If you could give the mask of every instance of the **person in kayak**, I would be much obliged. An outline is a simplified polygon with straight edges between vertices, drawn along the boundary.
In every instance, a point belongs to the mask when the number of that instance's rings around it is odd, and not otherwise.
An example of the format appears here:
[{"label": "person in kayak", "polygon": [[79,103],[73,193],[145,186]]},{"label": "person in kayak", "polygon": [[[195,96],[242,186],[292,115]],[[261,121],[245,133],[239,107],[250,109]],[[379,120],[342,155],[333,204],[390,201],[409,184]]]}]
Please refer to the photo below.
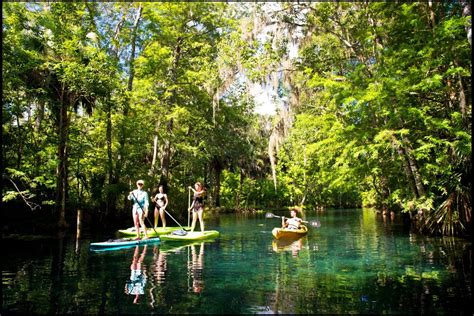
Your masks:
[{"label": "person in kayak", "polygon": [[193,201],[189,209],[187,210],[189,211],[193,210],[192,221],[192,223],[190,231],[193,232],[195,227],[197,218],[199,218],[200,226],[202,232],[204,232],[203,212],[205,191],[203,186],[201,182],[196,182],[194,186],[195,188],[194,190],[191,186],[187,187],[194,192],[193,197]]},{"label": "person in kayak", "polygon": [[159,185],[159,189],[158,187],[159,192],[152,198],[152,201],[156,203],[156,205],[154,211],[154,228],[157,228],[159,217],[158,219],[158,214],[162,221],[162,225],[164,229],[166,227],[165,210],[168,204],[168,199],[167,194],[164,193],[164,190],[163,185]]},{"label": "person in kayak", "polygon": [[128,196],[128,200],[133,200],[132,217],[137,235],[137,239],[140,239],[140,230],[140,225],[144,233],[144,239],[148,239],[147,232],[144,220],[144,218],[148,216],[148,211],[149,201],[148,194],[144,189],[143,191],[144,181],[139,179],[136,183],[137,189],[130,192]]},{"label": "person in kayak", "polygon": [[282,217],[282,226],[283,228],[294,229],[299,229],[302,222],[302,219],[298,217],[297,216],[297,209],[292,209],[291,208],[290,213],[291,218],[288,218]]}]

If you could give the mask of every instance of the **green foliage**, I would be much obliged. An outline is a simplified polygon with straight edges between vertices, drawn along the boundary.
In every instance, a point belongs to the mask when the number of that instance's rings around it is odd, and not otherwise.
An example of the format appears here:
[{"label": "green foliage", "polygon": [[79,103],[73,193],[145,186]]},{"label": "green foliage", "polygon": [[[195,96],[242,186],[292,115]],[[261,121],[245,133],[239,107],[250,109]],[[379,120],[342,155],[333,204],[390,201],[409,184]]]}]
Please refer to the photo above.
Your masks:
[{"label": "green foliage", "polygon": [[335,116],[329,113],[319,116],[308,114],[300,114],[296,116],[296,120],[290,135],[279,154],[280,161],[279,165],[281,177],[280,181],[287,187],[290,201],[297,204],[307,203],[316,206],[327,206],[344,207],[360,205],[358,194],[360,180],[354,172],[353,168],[354,162],[354,142],[344,143],[342,124],[338,123]]},{"label": "green foliage", "polygon": [[44,176],[39,176],[32,178],[29,175],[22,171],[11,168],[6,168],[4,178],[8,179],[2,193],[2,202],[6,203],[19,199],[24,201],[30,209],[35,210],[41,205],[51,205],[52,201],[45,198],[47,198],[44,194],[44,190],[52,190],[55,186],[54,180],[48,179]]},{"label": "green foliage", "polygon": [[[68,206],[104,210],[110,215],[129,206],[123,198],[137,178],[144,178],[152,191],[162,180],[167,183],[173,208],[186,209],[187,185],[201,179],[208,186],[210,203],[234,208],[298,205],[337,207],[373,206],[378,208],[413,213],[424,210],[423,230],[445,234],[467,233],[471,226],[471,89],[472,49],[466,38],[467,17],[462,16],[462,3],[338,3],[283,4],[268,16],[263,3],[238,7],[222,3],[167,3],[8,3],[3,6],[3,49],[2,164],[10,178],[22,182],[21,192],[39,203],[51,200],[60,188],[59,170],[65,160]],[[279,119],[253,114],[254,105],[249,92],[250,82],[266,83],[278,81],[278,94],[290,99],[287,132],[278,145],[276,170],[277,188],[273,185],[268,154],[268,140]],[[17,190],[9,184],[2,193],[4,201],[11,202],[22,198]],[[295,58],[289,58],[290,42],[299,52]],[[61,152],[61,143],[66,143],[66,152]]]},{"label": "green foliage", "polygon": [[[336,13],[329,10],[330,4],[316,5],[307,20],[315,31],[302,49],[300,70],[303,75],[296,75],[304,92],[302,113],[313,112],[325,121],[325,111],[332,108],[336,121],[340,123],[340,136],[333,144],[329,140],[336,135],[331,132],[324,145],[327,151],[336,155],[336,159],[316,157],[338,167],[337,161],[346,163],[347,169],[341,173],[348,175],[352,173],[358,180],[356,191],[360,192],[365,204],[412,212],[422,209],[432,213],[450,193],[447,183],[455,184],[464,181],[459,178],[444,181],[440,175],[448,175],[454,170],[462,169],[466,177],[470,172],[470,160],[459,160],[452,153],[452,146],[457,142],[458,136],[469,130],[470,103],[461,97],[471,92],[464,87],[470,80],[468,76],[471,63],[468,57],[471,50],[464,34],[463,19],[458,14],[458,8],[449,8],[441,3],[433,9],[436,17],[445,16],[436,24],[426,20],[422,15],[430,10],[424,3],[412,4],[376,4],[365,6],[358,4],[344,4],[342,11]],[[338,21],[340,29],[329,29],[330,21]],[[471,153],[469,146],[461,145],[464,154]],[[346,149],[339,152],[333,149],[337,144]],[[394,15],[386,9],[395,7]],[[338,183],[332,171],[333,184]],[[322,168],[318,175],[320,179],[324,174]],[[350,7],[357,10],[349,14]]]}]

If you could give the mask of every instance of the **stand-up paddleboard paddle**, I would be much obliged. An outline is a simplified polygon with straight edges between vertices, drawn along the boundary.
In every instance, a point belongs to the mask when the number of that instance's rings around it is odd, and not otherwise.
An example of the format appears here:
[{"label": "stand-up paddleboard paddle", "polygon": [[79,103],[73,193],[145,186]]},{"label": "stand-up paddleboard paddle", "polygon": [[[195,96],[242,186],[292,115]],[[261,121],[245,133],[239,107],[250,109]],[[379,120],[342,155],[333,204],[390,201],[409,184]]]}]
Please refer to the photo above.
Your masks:
[{"label": "stand-up paddleboard paddle", "polygon": [[[131,193],[133,197],[139,206],[145,216],[145,211],[143,209],[141,205],[138,201],[138,200],[135,196],[133,192],[133,190]],[[150,221],[147,216],[144,217],[148,220],[148,224],[149,223],[151,227],[158,236],[158,233],[157,232]],[[138,233],[139,235],[139,232]]]},{"label": "stand-up paddleboard paddle", "polygon": [[191,211],[189,210],[190,206],[191,196],[191,190],[188,186],[188,206],[187,211],[188,225],[189,228],[190,224],[190,215]]},{"label": "stand-up paddleboard paddle", "polygon": [[[147,244],[148,243],[159,242],[160,238],[135,239],[129,238],[123,238],[119,239],[111,239],[107,241],[103,242],[95,242],[90,244],[91,249],[95,251],[98,249],[106,250],[119,249],[135,245]],[[144,209],[143,209],[135,195],[131,192],[133,197],[138,204],[143,213],[145,213]],[[157,235],[159,234],[156,231],[150,223],[151,226]],[[140,236],[140,230],[136,233]]]},{"label": "stand-up paddleboard paddle", "polygon": [[181,229],[182,230],[176,230],[171,233],[171,234],[183,236],[187,234],[187,232],[176,219],[173,216],[172,217],[170,213],[165,210],[164,210],[166,213],[167,214],[178,224]]}]

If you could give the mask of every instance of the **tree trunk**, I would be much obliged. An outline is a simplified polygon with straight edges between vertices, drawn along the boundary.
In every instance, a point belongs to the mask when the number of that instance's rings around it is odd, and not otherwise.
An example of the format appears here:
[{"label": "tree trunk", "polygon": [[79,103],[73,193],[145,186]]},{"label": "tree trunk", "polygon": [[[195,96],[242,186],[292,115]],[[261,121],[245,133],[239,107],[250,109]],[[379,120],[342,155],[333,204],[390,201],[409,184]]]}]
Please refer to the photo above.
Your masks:
[{"label": "tree trunk", "polygon": [[435,25],[436,25],[436,21],[435,14],[433,7],[433,1],[428,1],[429,19],[431,28],[434,29]]},{"label": "tree trunk", "polygon": [[[40,144],[39,145],[38,139],[36,135],[41,135],[42,129],[42,122],[44,118],[44,114],[45,110],[44,101],[42,100],[38,100],[36,104],[37,106],[36,116],[35,127],[35,131],[33,134],[33,139],[35,146],[35,148],[39,148]],[[40,170],[40,167],[42,163],[42,158],[40,154],[39,150],[35,150],[35,162],[36,160],[35,169],[35,174],[39,174]]]},{"label": "tree trunk", "polygon": [[162,152],[161,161],[161,179],[166,182],[167,182],[169,174],[169,170],[171,151],[171,142],[169,138],[170,137],[171,137],[173,126],[173,119],[170,119],[167,124],[167,135],[170,135],[166,138],[165,138]]},{"label": "tree trunk", "polygon": [[245,177],[243,170],[241,169],[240,171],[239,186],[237,193],[235,202],[238,209],[240,209],[240,205],[243,188],[244,177]]},{"label": "tree trunk", "polygon": [[461,75],[457,74],[459,86],[459,101],[460,111],[462,115],[463,118],[466,118],[467,114],[467,107],[466,96],[464,87]]},{"label": "tree trunk", "polygon": [[408,160],[411,172],[412,172],[415,183],[419,196],[424,196],[426,193],[422,180],[421,174],[420,174],[418,165],[416,160],[413,156],[411,152],[410,146],[406,146],[406,156]]},{"label": "tree trunk", "polygon": [[463,17],[467,17],[468,15],[469,19],[467,24],[465,27],[466,32],[468,41],[472,48],[472,34],[471,7],[470,1],[463,0],[461,3],[463,6],[463,11],[462,15]]},{"label": "tree trunk", "polygon": [[59,134],[58,153],[57,181],[56,194],[56,209],[59,215],[58,227],[63,228],[67,227],[65,216],[66,204],[66,200],[68,181],[67,177],[68,175],[68,154],[67,150],[68,130],[69,121],[68,112],[68,102],[64,96],[65,92],[63,87],[63,92],[60,101],[60,108],[58,130]]},{"label": "tree trunk", "polygon": [[154,136],[153,147],[153,156],[149,174],[152,175],[153,175],[155,168],[156,161],[157,155],[158,140],[158,136],[156,135]]},{"label": "tree trunk", "polygon": [[416,182],[414,176],[410,167],[410,164],[406,153],[405,150],[400,143],[394,136],[392,139],[392,145],[394,146],[398,153],[402,163],[405,175],[414,197],[418,198],[420,195],[416,185]]},{"label": "tree trunk", "polygon": [[[468,110],[467,101],[465,90],[461,74],[457,74],[458,84],[458,91],[459,105],[459,109],[461,113],[463,118],[466,119]],[[454,60],[454,64],[459,68],[459,64],[457,60]]]},{"label": "tree trunk", "polygon": [[222,168],[219,168],[215,170],[215,176],[214,189],[215,187],[214,194],[214,198],[217,207],[221,206],[221,180]]},{"label": "tree trunk", "polygon": [[22,126],[20,122],[20,118],[19,115],[16,115],[16,119],[18,128],[18,135],[20,136],[18,142],[17,156],[16,167],[19,171],[21,168],[21,164],[23,148],[23,143],[22,130]]},{"label": "tree trunk", "polygon": [[220,178],[222,171],[222,165],[218,159],[214,158],[211,162],[210,164],[211,186],[211,194],[210,199],[212,202],[212,206],[220,207]]},{"label": "tree trunk", "polygon": [[[167,182],[169,174],[169,168],[171,153],[171,142],[170,140],[172,133],[174,123],[172,118],[167,123],[167,137],[165,137],[164,142],[162,153],[161,162],[161,178]],[[168,69],[168,74],[172,83],[176,85],[177,79],[177,70],[179,65],[181,54],[181,43],[182,39],[180,36],[177,40],[175,48],[173,54],[173,62],[169,70]],[[174,87],[171,96],[167,99],[168,108],[173,108],[177,101],[177,93]]]},{"label": "tree trunk", "polygon": [[404,172],[412,192],[417,199],[420,195],[418,191],[414,177],[412,172],[410,166],[407,156],[404,149],[402,147],[398,147],[397,150],[399,155],[402,160],[403,167],[405,172]]},{"label": "tree trunk", "polygon": [[304,156],[303,165],[303,181],[304,189],[303,196],[300,202],[300,205],[303,206],[305,202],[308,190],[308,186],[307,182],[306,171],[307,160],[306,153],[306,145],[303,145],[303,152]]},{"label": "tree trunk", "polygon": [[207,204],[211,207],[215,206],[214,193],[214,184],[213,165],[213,161],[210,161],[207,167],[207,171],[209,174],[209,179],[208,183],[209,187],[207,191]]},{"label": "tree trunk", "polygon": [[[108,186],[112,185],[114,180],[113,173],[113,166],[112,143],[112,124],[111,113],[112,109],[110,100],[107,100],[106,115],[106,133],[107,155],[107,164]],[[106,216],[107,216],[114,211],[116,198],[114,194],[110,194],[110,190],[107,191],[106,206]]]},{"label": "tree trunk", "polygon": [[137,11],[132,31],[131,51],[129,65],[129,72],[130,70],[128,81],[128,91],[132,91],[133,86],[134,74],[134,62],[136,50],[137,30],[138,30],[139,22],[141,18],[142,8],[141,4],[140,4]]},{"label": "tree trunk", "polygon": [[268,148],[268,154],[270,161],[272,174],[272,178],[274,183],[274,188],[275,192],[277,191],[277,187],[276,168],[276,160],[274,150],[275,145],[274,142],[275,137],[272,132],[272,134],[270,137]]},{"label": "tree trunk", "polygon": [[37,113],[36,117],[35,126],[35,130],[38,132],[40,132],[42,126],[42,122],[44,118],[44,111],[45,113],[44,106],[44,101],[42,100],[38,100],[36,103],[36,113]]},{"label": "tree trunk", "polygon": [[[141,3],[138,8],[132,30],[131,49],[130,57],[129,62],[129,74],[127,88],[128,92],[132,91],[134,78],[134,63],[136,47],[137,35],[138,26],[141,19],[142,8]],[[126,136],[127,132],[125,128],[125,124],[122,123],[119,129],[119,144],[118,153],[113,183],[117,185],[120,181],[120,176],[122,171],[123,161],[122,159],[125,157],[126,153],[125,148],[126,140]],[[125,117],[128,115],[129,105],[130,100],[126,100],[124,106],[123,113]],[[115,34],[118,37],[122,24],[118,24]]]}]

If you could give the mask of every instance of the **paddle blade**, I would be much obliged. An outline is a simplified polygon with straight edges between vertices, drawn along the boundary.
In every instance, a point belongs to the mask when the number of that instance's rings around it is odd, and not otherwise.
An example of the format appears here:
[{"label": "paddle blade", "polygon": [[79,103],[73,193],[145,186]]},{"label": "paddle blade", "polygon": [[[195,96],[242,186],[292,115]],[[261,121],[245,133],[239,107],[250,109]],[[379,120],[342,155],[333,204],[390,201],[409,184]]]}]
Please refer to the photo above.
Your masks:
[{"label": "paddle blade", "polygon": [[317,228],[321,227],[321,225],[320,221],[316,220],[311,220],[313,221],[309,221],[309,225],[311,225],[313,227]]},{"label": "paddle blade", "polygon": [[173,235],[183,236],[187,234],[187,232],[183,230],[176,230],[171,233]]},{"label": "paddle blade", "polygon": [[272,213],[267,212],[265,216],[267,218],[273,218],[276,216]]}]

